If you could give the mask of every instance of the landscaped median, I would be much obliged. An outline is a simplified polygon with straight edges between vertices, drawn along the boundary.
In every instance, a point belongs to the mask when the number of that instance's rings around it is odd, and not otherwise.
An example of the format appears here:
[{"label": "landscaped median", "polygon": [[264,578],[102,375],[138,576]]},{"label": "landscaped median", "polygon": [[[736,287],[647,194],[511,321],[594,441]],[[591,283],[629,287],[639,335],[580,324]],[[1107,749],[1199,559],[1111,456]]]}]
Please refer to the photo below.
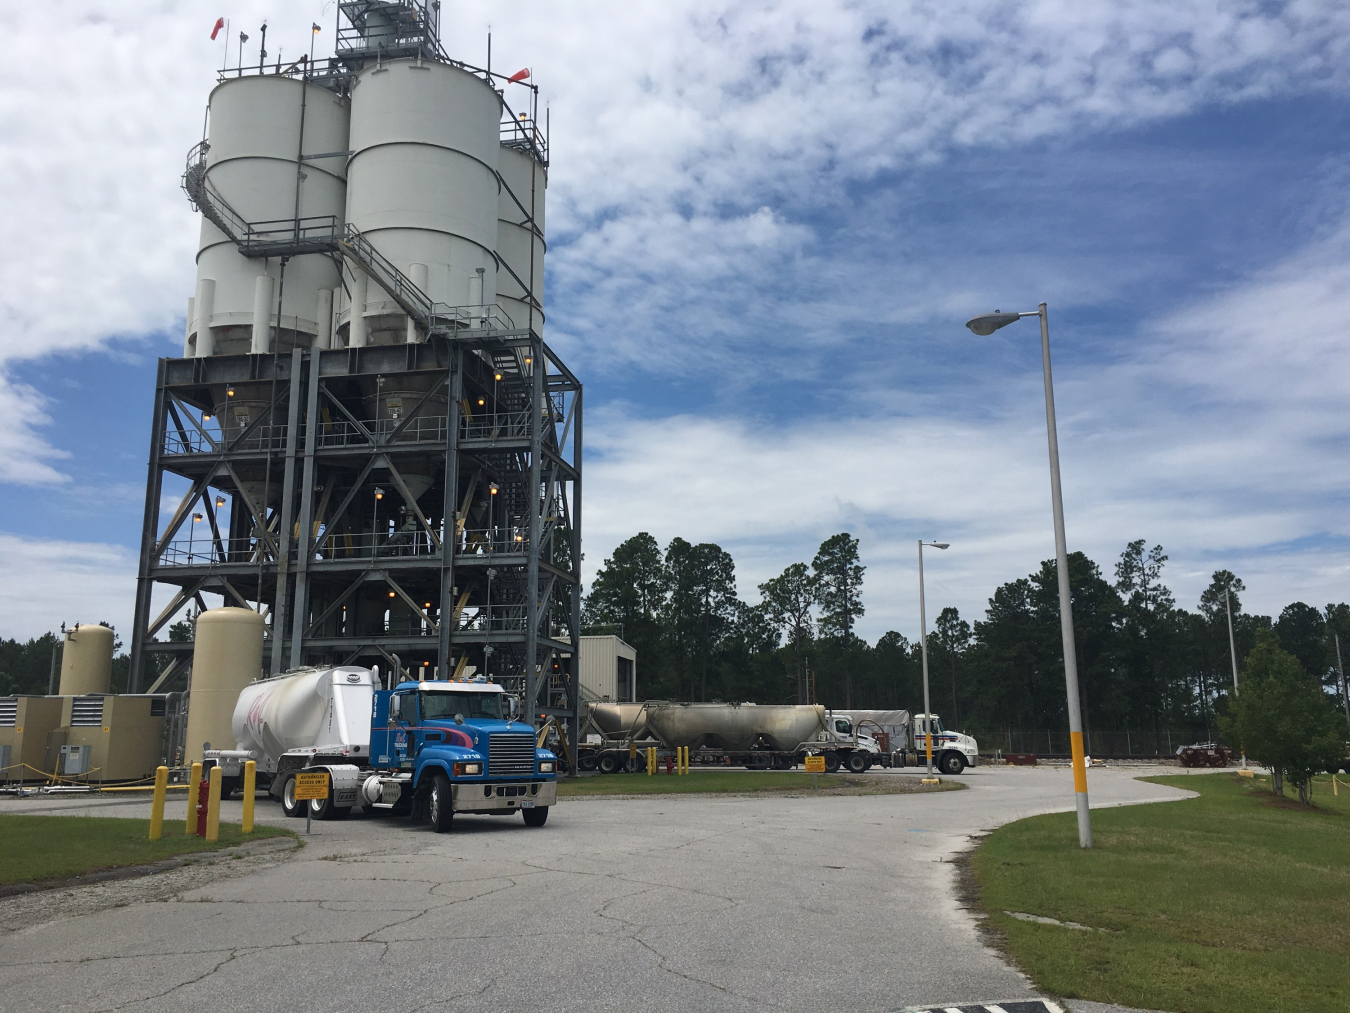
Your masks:
[{"label": "landscaped median", "polygon": [[147,865],[185,854],[212,851],[267,837],[296,836],[291,830],[258,825],[250,834],[243,834],[238,824],[220,823],[219,840],[211,842],[186,833],[181,820],[165,823],[161,840],[148,840],[148,820],[94,817],[6,814],[0,815],[0,886],[57,881],[122,867]]},{"label": "landscaped median", "polygon": [[619,774],[559,779],[558,796],[565,797],[683,794],[717,794],[858,795],[920,793],[956,790],[966,787],[959,781],[945,781],[936,785],[923,785],[918,777],[810,774],[793,772],[695,770],[685,775],[657,774]]},{"label": "landscaped median", "polygon": [[1092,811],[1094,849],[1079,850],[1072,813],[1033,817],[1004,826],[986,838],[972,857],[973,887],[991,928],[1012,959],[1047,993],[1148,1009],[1194,1013],[1267,1013],[1278,1010],[1344,1013],[1350,1006],[1350,787],[1342,776],[1337,798],[1329,776],[1314,779],[1312,807],[1272,795],[1268,778],[1245,779],[1230,772],[1199,776],[1164,776],[1144,779],[1200,793],[1195,799]]}]

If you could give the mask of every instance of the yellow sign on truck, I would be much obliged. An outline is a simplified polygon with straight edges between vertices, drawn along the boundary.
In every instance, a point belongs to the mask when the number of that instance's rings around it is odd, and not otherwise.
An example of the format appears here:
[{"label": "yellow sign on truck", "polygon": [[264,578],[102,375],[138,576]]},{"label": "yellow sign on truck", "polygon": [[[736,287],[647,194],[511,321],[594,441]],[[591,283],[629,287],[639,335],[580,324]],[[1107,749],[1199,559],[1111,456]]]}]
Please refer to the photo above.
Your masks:
[{"label": "yellow sign on truck", "polygon": [[328,798],[329,792],[329,775],[325,772],[300,772],[295,775],[295,796],[296,801],[307,800],[322,800]]}]

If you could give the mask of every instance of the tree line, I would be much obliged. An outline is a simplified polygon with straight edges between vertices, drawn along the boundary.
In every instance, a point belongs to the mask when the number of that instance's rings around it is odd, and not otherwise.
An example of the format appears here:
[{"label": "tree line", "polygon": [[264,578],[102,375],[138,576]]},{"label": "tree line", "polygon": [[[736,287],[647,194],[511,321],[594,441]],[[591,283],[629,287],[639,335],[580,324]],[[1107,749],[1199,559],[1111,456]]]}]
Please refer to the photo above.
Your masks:
[{"label": "tree line", "polygon": [[[869,644],[855,633],[858,619],[865,614],[859,541],[845,531],[824,540],[811,562],[796,562],[758,586],[759,602],[745,602],[737,594],[734,559],[718,545],[675,538],[664,548],[646,531],[623,541],[598,571],[584,600],[583,624],[587,633],[617,632],[638,651],[639,697],[821,704],[836,708],[923,709],[920,644],[893,630]],[[1216,570],[1193,611],[1179,606],[1163,578],[1167,555],[1141,538],[1126,545],[1109,576],[1081,551],[1068,556],[1087,744],[1100,755],[1159,755],[1187,743],[1221,738],[1234,683],[1227,615],[1231,612],[1239,669],[1264,632],[1320,688],[1328,709],[1336,709],[1341,688],[1335,637],[1350,649],[1350,605],[1291,603],[1274,619],[1242,610],[1243,581],[1229,570]],[[928,637],[931,705],[949,727],[960,727],[981,738],[982,748],[1048,753],[1068,752],[1056,561],[1047,559],[1036,572],[996,587],[982,618],[968,619],[951,606],[939,610]]]}]

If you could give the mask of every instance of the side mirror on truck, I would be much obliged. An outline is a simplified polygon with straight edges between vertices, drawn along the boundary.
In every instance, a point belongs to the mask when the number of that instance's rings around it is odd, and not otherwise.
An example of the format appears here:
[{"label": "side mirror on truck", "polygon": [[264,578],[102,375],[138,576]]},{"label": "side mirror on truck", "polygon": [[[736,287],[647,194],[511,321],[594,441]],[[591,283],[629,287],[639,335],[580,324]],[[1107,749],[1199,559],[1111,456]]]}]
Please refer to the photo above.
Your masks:
[{"label": "side mirror on truck", "polygon": [[395,720],[399,718],[401,711],[401,697],[398,695],[391,695],[389,702],[389,716],[391,720]]},{"label": "side mirror on truck", "polygon": [[508,697],[508,708],[509,716],[513,721],[518,715],[519,708],[517,699],[514,697]]}]

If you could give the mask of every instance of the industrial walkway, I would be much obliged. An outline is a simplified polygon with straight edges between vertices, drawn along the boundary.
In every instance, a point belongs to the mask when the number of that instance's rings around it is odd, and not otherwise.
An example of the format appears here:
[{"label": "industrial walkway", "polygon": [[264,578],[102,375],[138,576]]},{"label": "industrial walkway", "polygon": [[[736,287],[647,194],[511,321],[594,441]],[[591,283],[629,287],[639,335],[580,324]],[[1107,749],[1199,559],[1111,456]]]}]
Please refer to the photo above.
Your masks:
[{"label": "industrial walkway", "polygon": [[[1072,807],[1072,782],[1067,769],[977,768],[962,776],[972,790],[939,794],[787,799],[685,797],[565,800],[542,829],[526,829],[517,818],[461,817],[452,835],[436,836],[423,824],[364,817],[319,825],[305,850],[287,861],[264,855],[146,878],[0,900],[0,993],[9,1009],[56,1008],[79,1011],[285,1008],[296,1013],[339,1009],[431,1010],[740,1011],[880,1011],[1033,997],[1029,984],[980,942],[974,922],[955,902],[953,855],[969,846],[971,834],[1028,815]],[[1132,779],[1153,771],[1098,769],[1089,774],[1094,805],[1184,798],[1185,793]],[[141,815],[148,806],[64,798],[0,800],[0,812]],[[302,829],[271,803],[259,803],[260,818]],[[226,805],[224,818],[237,818],[238,801]]]}]

